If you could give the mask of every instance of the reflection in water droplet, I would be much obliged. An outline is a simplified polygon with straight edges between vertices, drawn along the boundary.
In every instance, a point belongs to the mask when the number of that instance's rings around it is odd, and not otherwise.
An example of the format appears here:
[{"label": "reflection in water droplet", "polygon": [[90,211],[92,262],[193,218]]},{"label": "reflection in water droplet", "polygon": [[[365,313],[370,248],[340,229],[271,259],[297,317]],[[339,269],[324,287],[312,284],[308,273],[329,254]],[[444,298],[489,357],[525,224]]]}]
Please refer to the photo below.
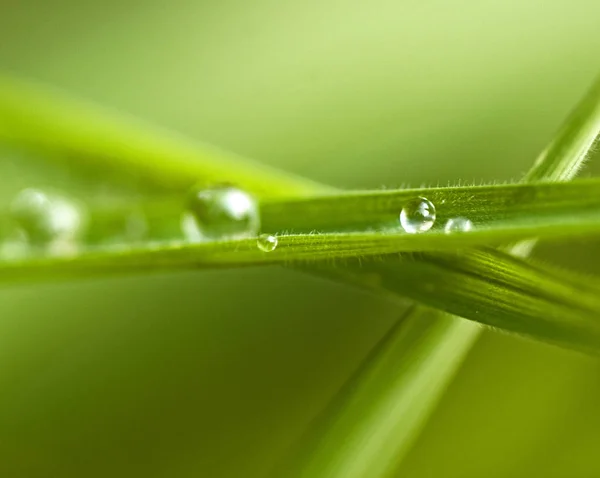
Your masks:
[{"label": "reflection in water droplet", "polygon": [[200,242],[204,240],[204,238],[197,224],[196,220],[192,214],[186,212],[182,214],[180,223],[182,232],[187,240],[191,242]]},{"label": "reflection in water droplet", "polygon": [[261,234],[257,239],[257,245],[260,250],[264,252],[271,252],[275,250],[278,244],[278,240],[276,236],[268,234]]},{"label": "reflection in water droplet", "polygon": [[260,217],[258,204],[254,198],[246,192],[234,187],[227,186],[204,189],[194,191],[188,205],[188,210],[182,217],[182,229],[187,238],[192,241],[230,239],[236,239],[254,236],[260,228]]},{"label": "reflection in water droplet", "polygon": [[77,248],[77,239],[83,231],[85,220],[85,215],[83,209],[75,203],[61,196],[48,193],[37,189],[29,188],[21,191],[13,200],[10,207],[10,215],[26,239],[27,244],[52,255],[68,255],[74,253]]},{"label": "reflection in water droplet", "polygon": [[467,232],[473,230],[473,223],[469,219],[462,217],[455,217],[457,218],[452,218],[447,221],[443,230],[447,233],[460,232]]},{"label": "reflection in water droplet", "polygon": [[418,233],[428,231],[434,224],[436,217],[435,205],[427,199],[423,197],[418,197],[406,203],[400,214],[400,224],[407,233]]}]

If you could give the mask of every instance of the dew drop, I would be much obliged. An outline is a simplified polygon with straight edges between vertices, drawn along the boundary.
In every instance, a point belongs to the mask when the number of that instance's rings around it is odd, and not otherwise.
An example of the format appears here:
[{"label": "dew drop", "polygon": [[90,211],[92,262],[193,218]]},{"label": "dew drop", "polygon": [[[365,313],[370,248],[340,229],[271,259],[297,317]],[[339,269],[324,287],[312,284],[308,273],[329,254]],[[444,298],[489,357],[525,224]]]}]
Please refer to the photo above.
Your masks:
[{"label": "dew drop", "polygon": [[462,217],[455,217],[457,218],[452,218],[447,221],[444,228],[445,233],[449,234],[456,232],[467,232],[473,230],[473,223],[469,219]]},{"label": "dew drop", "polygon": [[431,201],[423,197],[418,197],[411,200],[403,207],[399,217],[402,228],[408,233],[418,233],[428,231],[434,224],[436,217],[436,212],[435,207]]},{"label": "dew drop", "polygon": [[271,252],[275,250],[278,244],[278,240],[276,236],[268,234],[261,234],[257,239],[257,245],[260,250],[264,252]]},{"label": "dew drop", "polygon": [[260,227],[260,216],[258,204],[252,196],[244,191],[233,187],[228,186],[194,190],[188,204],[188,211],[182,216],[182,229],[188,240],[195,241],[226,239],[236,239],[250,237],[256,234]]},{"label": "dew drop", "polygon": [[26,239],[27,243],[36,248],[43,248],[45,252],[55,255],[69,255],[77,249],[77,239],[83,231],[85,223],[84,209],[74,202],[64,197],[37,189],[27,188],[18,193],[10,205],[10,215]]}]

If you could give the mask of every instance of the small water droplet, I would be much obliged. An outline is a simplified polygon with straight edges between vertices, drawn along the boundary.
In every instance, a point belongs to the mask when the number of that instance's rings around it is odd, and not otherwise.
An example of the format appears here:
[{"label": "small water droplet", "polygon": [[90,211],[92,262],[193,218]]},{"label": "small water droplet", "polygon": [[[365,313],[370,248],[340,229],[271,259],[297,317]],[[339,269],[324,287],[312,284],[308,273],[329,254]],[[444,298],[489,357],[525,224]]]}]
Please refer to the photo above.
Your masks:
[{"label": "small water droplet", "polygon": [[434,224],[436,217],[435,205],[427,199],[423,197],[418,197],[406,203],[400,214],[400,223],[403,229],[408,233],[418,233],[428,231]]},{"label": "small water droplet", "polygon": [[194,191],[188,205],[188,211],[182,216],[182,228],[188,240],[194,241],[228,239],[236,239],[250,237],[256,234],[260,227],[260,216],[258,204],[252,196],[244,191],[231,186],[202,189]]},{"label": "small water droplet", "polygon": [[473,230],[473,223],[469,219],[462,217],[455,217],[457,218],[452,218],[447,221],[443,230],[447,233],[460,232],[467,232]]},{"label": "small water droplet", "polygon": [[29,188],[21,191],[13,200],[10,207],[10,214],[16,224],[25,236],[28,243],[35,247],[42,248],[47,252],[54,255],[67,255],[73,253],[77,247],[77,239],[83,231],[85,223],[84,209],[74,202],[64,197],[37,189]]},{"label": "small water droplet", "polygon": [[257,245],[260,250],[264,252],[271,252],[275,250],[278,244],[278,240],[276,236],[268,234],[261,234],[257,239]]}]

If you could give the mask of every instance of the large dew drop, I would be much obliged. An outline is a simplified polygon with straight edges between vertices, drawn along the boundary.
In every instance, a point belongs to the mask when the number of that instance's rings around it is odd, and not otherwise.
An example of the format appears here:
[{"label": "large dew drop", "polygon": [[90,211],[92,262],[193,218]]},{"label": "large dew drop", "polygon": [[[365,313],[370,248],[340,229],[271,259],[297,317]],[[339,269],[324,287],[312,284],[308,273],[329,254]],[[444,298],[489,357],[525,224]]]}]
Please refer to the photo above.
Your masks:
[{"label": "large dew drop", "polygon": [[194,191],[188,203],[188,211],[182,216],[182,228],[187,238],[193,241],[232,239],[237,239],[255,236],[260,228],[260,217],[258,204],[254,198],[244,191],[233,187],[215,187]]},{"label": "large dew drop", "polygon": [[261,251],[266,252],[271,252],[276,249],[278,244],[278,240],[276,236],[268,234],[261,234],[257,239],[257,246]]},{"label": "large dew drop", "polygon": [[444,228],[445,233],[449,234],[456,232],[467,232],[473,230],[473,223],[469,219],[462,217],[455,217],[457,218],[452,218],[447,221]]},{"label": "large dew drop", "polygon": [[68,255],[76,250],[78,239],[84,228],[85,220],[83,209],[75,203],[61,196],[48,193],[38,189],[29,188],[21,191],[13,200],[10,207],[10,214],[28,244],[35,248],[42,249],[47,253],[61,255]]},{"label": "large dew drop", "polygon": [[427,199],[423,197],[418,197],[406,203],[401,212],[399,217],[402,228],[408,233],[419,233],[427,231],[433,226],[436,218],[436,213],[435,206]]}]

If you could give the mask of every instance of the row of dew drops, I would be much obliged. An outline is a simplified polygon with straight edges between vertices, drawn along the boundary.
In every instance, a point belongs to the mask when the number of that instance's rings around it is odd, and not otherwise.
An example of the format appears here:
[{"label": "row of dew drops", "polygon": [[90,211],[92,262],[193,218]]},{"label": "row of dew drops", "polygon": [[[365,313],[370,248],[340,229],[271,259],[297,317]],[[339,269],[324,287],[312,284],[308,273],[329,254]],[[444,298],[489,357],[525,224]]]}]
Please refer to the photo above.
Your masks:
[{"label": "row of dew drops", "polygon": [[[0,251],[0,257],[15,256],[26,245],[53,255],[68,255],[76,252],[78,242],[84,233],[88,220],[83,206],[59,195],[47,193],[42,190],[29,188],[20,192],[12,202],[9,212],[13,222],[18,226],[16,240]],[[276,250],[279,241],[276,235],[268,234],[258,234],[260,230],[260,213],[257,201],[250,194],[234,187],[228,186],[199,189],[192,194],[187,207],[181,218],[181,229],[186,239],[191,242],[211,241],[227,239],[238,239],[257,237],[257,248],[266,253]],[[426,232],[432,228],[436,219],[436,210],[434,204],[424,197],[417,197],[407,202],[399,214],[399,222],[404,231],[411,234]],[[448,220],[444,228],[446,233],[471,231],[473,227],[471,220],[461,217],[457,217]]]},{"label": "row of dew drops", "polygon": [[[194,240],[211,240],[243,238],[255,236],[260,229],[260,213],[258,204],[248,193],[233,187],[203,189],[195,192],[189,206],[189,211],[184,214],[182,221],[182,226],[187,238]],[[436,219],[436,210],[434,204],[424,197],[417,197],[407,202],[399,214],[399,222],[404,231],[411,234],[426,232],[432,228]],[[473,230],[473,224],[469,219],[462,217],[456,217],[448,220],[443,228],[446,233],[461,232],[467,232]],[[264,252],[270,252],[276,249],[278,244],[277,236],[270,234],[260,234],[257,238],[257,247]]]}]

